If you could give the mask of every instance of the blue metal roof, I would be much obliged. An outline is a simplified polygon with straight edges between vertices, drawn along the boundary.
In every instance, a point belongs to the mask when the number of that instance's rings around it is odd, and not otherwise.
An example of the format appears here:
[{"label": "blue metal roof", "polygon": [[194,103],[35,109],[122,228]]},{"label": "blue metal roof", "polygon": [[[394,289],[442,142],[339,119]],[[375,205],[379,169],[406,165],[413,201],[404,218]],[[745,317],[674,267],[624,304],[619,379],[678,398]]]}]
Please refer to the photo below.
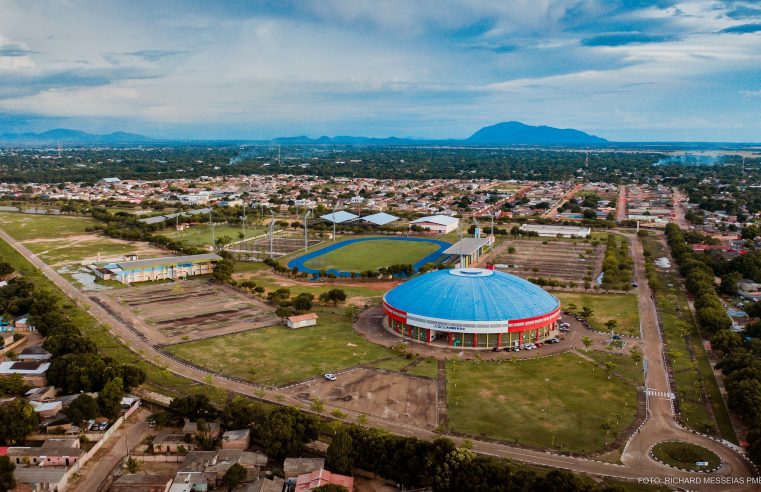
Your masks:
[{"label": "blue metal roof", "polygon": [[561,304],[558,300],[538,286],[518,277],[497,271],[474,268],[465,268],[433,271],[412,279],[387,292],[384,298],[387,303],[393,307],[409,313],[427,317],[451,320],[484,321],[499,321],[516,320],[545,315],[555,310]]}]

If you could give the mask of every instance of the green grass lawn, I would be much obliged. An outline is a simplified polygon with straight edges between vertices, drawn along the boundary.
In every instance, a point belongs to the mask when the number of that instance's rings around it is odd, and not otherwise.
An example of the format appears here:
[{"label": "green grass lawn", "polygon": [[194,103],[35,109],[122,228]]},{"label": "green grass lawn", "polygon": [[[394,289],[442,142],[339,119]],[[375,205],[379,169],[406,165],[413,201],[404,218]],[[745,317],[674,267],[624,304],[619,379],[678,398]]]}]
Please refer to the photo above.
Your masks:
[{"label": "green grass lawn", "polygon": [[83,242],[70,245],[60,241],[54,242],[40,242],[30,243],[26,245],[31,251],[37,254],[44,261],[49,264],[68,263],[94,257],[99,253],[104,257],[122,255],[135,252],[137,248],[134,244],[113,241],[107,238],[101,238],[100,240]]},{"label": "green grass lawn", "polygon": [[367,270],[374,270],[396,264],[413,264],[437,250],[440,246],[427,242],[388,240],[380,240],[351,243],[305,262],[305,266],[318,270],[324,270],[335,269],[341,271],[361,272]]},{"label": "green grass lawn", "polygon": [[[655,293],[656,303],[663,329],[664,338],[667,346],[667,354],[673,370],[676,386],[675,391],[684,424],[700,432],[718,433],[725,439],[737,444],[737,438],[717,382],[713,373],[707,354],[704,350],[698,329],[687,303],[686,292],[676,271],[658,273],[662,288]],[[666,255],[665,246],[653,235],[641,239],[645,250],[651,252],[651,258],[658,258]],[[703,390],[710,396],[711,404],[716,419],[711,418],[702,399]],[[690,344],[696,355],[696,359],[692,360],[690,356]],[[686,335],[691,339],[688,343]]]},{"label": "green grass lawn", "polygon": [[582,351],[583,354],[593,359],[599,364],[603,365],[609,360],[615,364],[613,372],[628,380],[633,385],[638,386],[643,384],[644,376],[642,362],[636,364],[629,355],[593,350],[589,351]]},{"label": "green grass lawn", "polygon": [[[673,467],[695,471],[704,470],[711,470],[717,468],[721,462],[720,458],[713,452],[700,446],[685,442],[675,441],[667,441],[656,444],[652,449],[652,455],[665,464]],[[696,465],[696,462],[707,462],[709,465],[701,467]]]},{"label": "green grass lawn", "polygon": [[[429,357],[422,360],[413,367],[404,373],[408,374],[435,379],[437,376],[438,367],[436,358]],[[392,359],[383,360],[372,363],[370,366],[391,371],[400,372],[406,367],[413,363],[415,358],[409,359],[405,357],[396,357]]]},{"label": "green grass lawn", "polygon": [[438,363],[437,359],[429,357],[420,362],[415,366],[408,371],[408,374],[431,378],[436,379],[438,375]]},{"label": "green grass lawn", "polygon": [[[178,239],[188,245],[201,247],[206,246],[210,246],[212,242],[212,232],[210,226],[206,225],[200,225],[185,229],[184,231],[177,231],[169,229],[163,232],[164,235],[173,239]],[[214,227],[214,238],[218,239],[225,236],[233,241],[237,241],[240,239],[239,234],[244,232],[242,227],[230,225],[218,225]],[[251,226],[247,226],[244,234],[246,238],[258,236],[265,233],[263,228]]]},{"label": "green grass lawn", "polygon": [[639,322],[638,300],[635,295],[561,292],[552,292],[561,302],[563,309],[567,309],[568,305],[572,303],[579,309],[586,305],[593,309],[593,315],[589,321],[591,327],[596,330],[606,332],[610,331],[604,326],[607,321],[613,319],[619,322],[615,332],[639,337]]},{"label": "green grass lawn", "polygon": [[168,346],[168,351],[182,358],[207,367],[257,382],[275,385],[293,382],[355,365],[373,362],[379,359],[396,356],[389,349],[368,342],[354,333],[350,322],[343,314],[343,306],[336,308],[321,308],[316,310],[320,316],[317,326],[294,330],[281,326],[270,327],[242,333]]},{"label": "green grass lawn", "polygon": [[85,229],[97,223],[93,219],[81,217],[37,215],[9,212],[0,212],[0,227],[14,238],[20,241],[45,238],[56,238],[86,233]]},{"label": "green grass lawn", "polygon": [[592,363],[572,354],[563,354],[551,357],[512,362],[474,361],[447,361],[447,376],[448,418],[452,430],[476,436],[487,436],[530,446],[549,447],[576,452],[590,452],[601,448],[610,442],[632,422],[636,415],[636,391],[634,386],[616,377],[608,378],[605,372]]}]

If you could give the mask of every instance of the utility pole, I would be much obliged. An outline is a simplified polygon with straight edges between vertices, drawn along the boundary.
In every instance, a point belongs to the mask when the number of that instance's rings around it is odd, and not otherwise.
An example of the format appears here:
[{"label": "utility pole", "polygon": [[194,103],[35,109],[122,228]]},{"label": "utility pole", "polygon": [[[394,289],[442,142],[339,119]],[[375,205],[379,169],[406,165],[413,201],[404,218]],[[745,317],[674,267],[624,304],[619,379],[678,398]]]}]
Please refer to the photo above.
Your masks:
[{"label": "utility pole", "polygon": [[246,230],[246,204],[244,200],[243,205],[243,230],[244,238],[245,240]]},{"label": "utility pole", "polygon": [[307,224],[308,219],[311,214],[311,210],[308,210],[304,217],[304,247],[305,251],[308,251],[308,222]]},{"label": "utility pole", "polygon": [[333,223],[333,240],[335,243],[336,239],[336,218],[337,202],[334,204],[333,211],[332,219]]}]

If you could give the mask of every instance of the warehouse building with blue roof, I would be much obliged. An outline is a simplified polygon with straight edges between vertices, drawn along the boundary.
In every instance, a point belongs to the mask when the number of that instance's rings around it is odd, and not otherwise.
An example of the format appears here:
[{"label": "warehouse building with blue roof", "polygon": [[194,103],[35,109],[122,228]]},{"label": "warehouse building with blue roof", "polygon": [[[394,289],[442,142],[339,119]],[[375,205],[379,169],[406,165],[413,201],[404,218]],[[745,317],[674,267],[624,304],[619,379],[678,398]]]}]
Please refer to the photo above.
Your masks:
[{"label": "warehouse building with blue roof", "polygon": [[430,272],[405,282],[385,294],[383,304],[386,316],[384,321],[390,329],[400,335],[424,342],[441,344],[453,347],[505,347],[540,341],[555,336],[560,313],[560,301],[536,285],[513,275],[482,268],[457,268]]}]

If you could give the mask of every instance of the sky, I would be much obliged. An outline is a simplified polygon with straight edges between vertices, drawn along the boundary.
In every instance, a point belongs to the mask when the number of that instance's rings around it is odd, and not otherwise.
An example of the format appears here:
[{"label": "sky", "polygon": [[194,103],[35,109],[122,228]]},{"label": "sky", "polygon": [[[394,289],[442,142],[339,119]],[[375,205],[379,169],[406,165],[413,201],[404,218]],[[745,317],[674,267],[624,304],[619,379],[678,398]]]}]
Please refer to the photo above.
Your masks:
[{"label": "sky", "polygon": [[220,1],[0,0],[0,133],[72,128],[98,133],[126,131],[162,138],[262,139],[284,136],[359,135],[378,137],[465,138],[483,126],[504,121],[578,129],[616,141],[706,141],[761,142],[761,1],[715,0],[382,0]]}]

